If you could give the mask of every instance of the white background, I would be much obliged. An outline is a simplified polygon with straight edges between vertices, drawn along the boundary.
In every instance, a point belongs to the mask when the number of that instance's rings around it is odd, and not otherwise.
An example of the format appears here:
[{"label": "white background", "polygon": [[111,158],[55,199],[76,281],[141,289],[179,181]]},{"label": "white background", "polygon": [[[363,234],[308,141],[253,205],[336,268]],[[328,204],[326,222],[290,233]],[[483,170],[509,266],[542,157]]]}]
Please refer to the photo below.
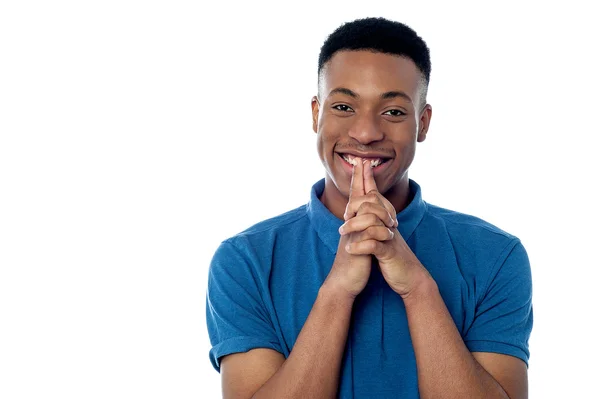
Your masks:
[{"label": "white background", "polygon": [[317,55],[324,38],[342,22],[365,16],[382,16],[408,23],[429,43],[433,66],[429,99],[434,109],[428,140],[419,145],[410,176],[421,184],[427,202],[481,217],[521,238],[530,255],[534,280],[534,329],[530,342],[530,398],[589,398],[598,395],[598,236],[598,79],[597,40],[600,35],[596,15],[587,2],[430,2],[420,1],[306,2],[272,4],[184,1],[2,1],[0,12],[0,398],[217,398],[220,379],[209,363],[204,301],[208,263],[219,242],[252,224],[307,202],[311,185],[323,176],[310,119],[310,98],[316,91]]}]

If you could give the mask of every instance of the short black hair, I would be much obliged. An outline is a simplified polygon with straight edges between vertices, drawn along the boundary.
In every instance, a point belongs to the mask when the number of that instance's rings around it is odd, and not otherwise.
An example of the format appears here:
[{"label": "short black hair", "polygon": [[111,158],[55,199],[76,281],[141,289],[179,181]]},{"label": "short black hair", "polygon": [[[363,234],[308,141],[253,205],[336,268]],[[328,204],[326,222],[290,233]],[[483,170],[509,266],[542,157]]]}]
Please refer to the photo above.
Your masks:
[{"label": "short black hair", "polygon": [[364,18],[343,24],[328,36],[321,48],[318,61],[318,75],[320,79],[322,69],[337,51],[349,50],[347,51],[366,50],[405,57],[413,61],[423,77],[425,95],[429,84],[431,69],[431,65],[429,48],[423,39],[410,27],[402,23],[382,18]]}]

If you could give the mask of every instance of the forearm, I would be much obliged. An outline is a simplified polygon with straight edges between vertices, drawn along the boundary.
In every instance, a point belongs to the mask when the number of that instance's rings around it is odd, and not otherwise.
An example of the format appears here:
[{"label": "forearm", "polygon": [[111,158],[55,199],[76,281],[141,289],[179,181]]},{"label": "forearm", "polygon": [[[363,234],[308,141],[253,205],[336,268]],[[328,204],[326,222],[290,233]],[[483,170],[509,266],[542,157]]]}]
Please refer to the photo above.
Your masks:
[{"label": "forearm", "polygon": [[318,296],[289,356],[279,369],[260,389],[252,398],[258,399],[263,398],[335,398],[337,393],[341,362],[344,351],[352,309],[353,300],[343,295],[339,295],[334,291],[324,286],[320,290]]},{"label": "forearm", "polygon": [[418,288],[404,299],[410,332],[416,358],[420,395],[422,399],[435,398],[499,398],[508,399],[507,394],[491,375],[484,370],[471,354],[465,345],[441,296],[435,281],[428,276]]}]

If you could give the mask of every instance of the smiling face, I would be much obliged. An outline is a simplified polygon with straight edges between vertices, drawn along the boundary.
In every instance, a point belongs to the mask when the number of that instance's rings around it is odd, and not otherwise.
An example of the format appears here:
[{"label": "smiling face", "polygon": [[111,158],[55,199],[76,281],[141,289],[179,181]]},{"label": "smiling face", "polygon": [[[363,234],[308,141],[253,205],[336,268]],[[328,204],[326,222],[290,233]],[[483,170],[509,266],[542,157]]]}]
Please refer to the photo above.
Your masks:
[{"label": "smiling face", "polygon": [[321,72],[319,96],[312,99],[313,129],[318,135],[317,145],[320,158],[326,170],[326,183],[322,201],[335,216],[343,215],[349,196],[353,156],[369,157],[375,166],[374,174],[378,189],[399,211],[406,205],[408,194],[408,170],[414,158],[416,143],[425,140],[432,109],[421,100],[422,76],[412,60],[398,56],[368,51],[340,51],[331,58]]}]

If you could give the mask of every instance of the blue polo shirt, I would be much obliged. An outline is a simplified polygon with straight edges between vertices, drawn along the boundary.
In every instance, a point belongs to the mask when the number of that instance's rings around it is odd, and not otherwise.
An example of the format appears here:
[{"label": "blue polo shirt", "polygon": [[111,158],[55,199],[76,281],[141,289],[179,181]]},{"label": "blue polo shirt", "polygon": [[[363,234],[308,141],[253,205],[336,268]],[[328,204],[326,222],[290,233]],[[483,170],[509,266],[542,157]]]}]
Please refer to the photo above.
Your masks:
[{"label": "blue polo shirt", "polygon": [[[222,242],[216,251],[210,265],[206,306],[207,324],[212,347],[209,356],[214,367],[219,370],[219,358],[232,353],[244,352],[254,348],[271,348],[288,357],[317,296],[318,290],[327,276],[334,261],[340,236],[338,230],[342,223],[319,200],[325,185],[323,178],[313,186],[308,204],[258,224]],[[470,351],[501,353],[517,357],[528,363],[528,341],[533,324],[531,271],[527,254],[519,239],[478,218],[438,207],[424,202],[419,184],[410,179],[411,202],[397,215],[399,232],[434,279],[457,328]],[[417,368],[403,301],[387,284],[377,268],[373,266],[370,278],[364,290],[355,301],[340,375],[339,398],[418,398]]]}]

